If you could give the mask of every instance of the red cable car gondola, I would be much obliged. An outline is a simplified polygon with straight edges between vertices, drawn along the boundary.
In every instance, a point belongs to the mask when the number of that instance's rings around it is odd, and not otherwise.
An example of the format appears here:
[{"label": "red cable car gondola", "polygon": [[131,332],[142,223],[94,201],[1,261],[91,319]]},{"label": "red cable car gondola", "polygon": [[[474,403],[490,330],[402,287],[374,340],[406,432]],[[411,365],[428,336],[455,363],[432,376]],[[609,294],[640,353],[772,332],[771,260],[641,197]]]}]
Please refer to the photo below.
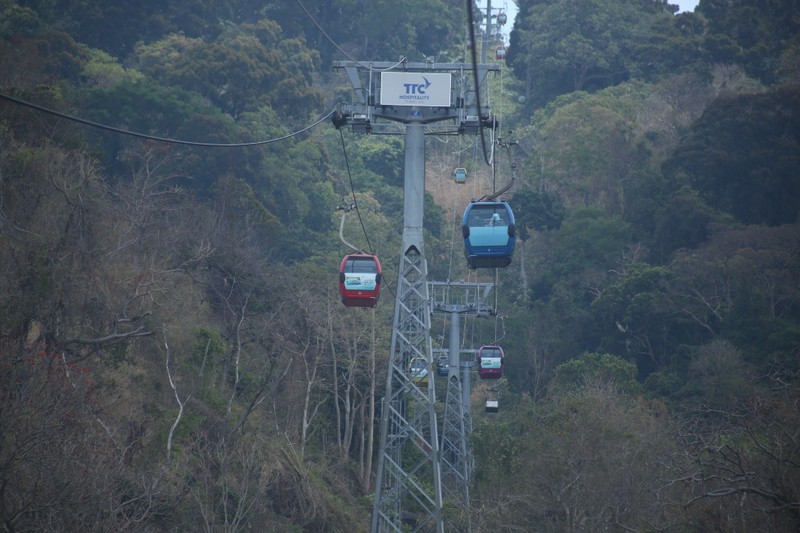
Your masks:
[{"label": "red cable car gondola", "polygon": [[339,288],[341,300],[344,305],[350,307],[375,307],[378,301],[382,274],[381,266],[377,256],[369,254],[347,254],[342,261],[339,273]]},{"label": "red cable car gondola", "polygon": [[498,379],[502,377],[504,365],[504,352],[500,346],[492,345],[485,345],[480,348],[476,355],[476,359],[479,377],[483,379]]},{"label": "red cable car gondola", "polygon": [[505,46],[501,45],[496,48],[496,59],[501,60],[505,59],[506,55],[506,50]]}]

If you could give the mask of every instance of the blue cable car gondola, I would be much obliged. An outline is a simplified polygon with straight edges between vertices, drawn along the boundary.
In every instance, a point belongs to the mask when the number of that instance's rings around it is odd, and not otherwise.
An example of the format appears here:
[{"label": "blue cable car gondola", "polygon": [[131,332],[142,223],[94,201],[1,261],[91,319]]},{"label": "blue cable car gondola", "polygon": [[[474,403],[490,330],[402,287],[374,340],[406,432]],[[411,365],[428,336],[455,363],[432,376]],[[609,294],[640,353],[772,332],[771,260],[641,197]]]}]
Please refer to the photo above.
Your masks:
[{"label": "blue cable car gondola", "polygon": [[377,256],[369,254],[349,254],[344,257],[341,264],[339,274],[339,287],[341,300],[344,305],[350,307],[375,307],[378,301],[382,274],[381,266]]},{"label": "blue cable car gondola", "polygon": [[446,354],[437,359],[436,367],[437,375],[445,377],[449,376],[449,358]]},{"label": "blue cable car gondola", "polygon": [[515,246],[515,222],[512,210],[506,202],[471,202],[465,211],[462,223],[462,231],[465,247],[465,255],[470,269],[506,267],[511,262]]},{"label": "blue cable car gondola", "polygon": [[454,173],[454,177],[455,183],[460,184],[465,184],[467,176],[467,172],[465,168],[460,167],[455,169]]},{"label": "blue cable car gondola", "polygon": [[483,379],[498,379],[502,377],[504,365],[504,352],[500,346],[492,345],[485,345],[480,348],[476,355],[476,360],[479,376]]}]

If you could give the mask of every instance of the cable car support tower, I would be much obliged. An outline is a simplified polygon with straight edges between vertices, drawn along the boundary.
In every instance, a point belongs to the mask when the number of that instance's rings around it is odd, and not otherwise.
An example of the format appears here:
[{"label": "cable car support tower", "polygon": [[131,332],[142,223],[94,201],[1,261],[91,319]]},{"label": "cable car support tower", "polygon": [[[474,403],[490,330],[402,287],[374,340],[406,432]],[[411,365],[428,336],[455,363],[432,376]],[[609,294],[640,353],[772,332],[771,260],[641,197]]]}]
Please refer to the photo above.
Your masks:
[{"label": "cable car support tower", "polygon": [[[334,62],[334,69],[344,69],[353,87],[353,104],[341,106],[332,119],[337,129],[346,126],[356,133],[392,134],[405,136],[403,231],[385,394],[381,408],[381,430],[371,533],[411,531],[444,532],[442,477],[467,480],[467,461],[442,462],[435,406],[435,371],[430,334],[431,305],[424,248],[423,225],[425,182],[425,135],[478,134],[482,128],[488,130],[495,124],[487,108],[477,109],[477,88],[472,87],[473,67],[482,86],[489,71],[500,71],[497,65],[414,63],[402,60],[398,63],[341,61]],[[468,515],[468,494],[463,482],[452,496]],[[447,445],[465,449],[467,436],[462,429]],[[425,361],[426,376],[408,371],[414,361]],[[448,392],[451,383],[461,391],[460,377],[457,372],[448,378]]]},{"label": "cable car support tower", "polygon": [[449,521],[453,531],[470,531],[469,502],[469,485],[473,464],[468,438],[472,430],[470,407],[471,389],[471,370],[475,366],[474,349],[471,357],[460,357],[471,351],[461,350],[461,316],[485,317],[493,315],[496,311],[489,303],[489,293],[494,288],[494,283],[464,282],[432,282],[428,283],[431,291],[431,309],[433,314],[449,316],[448,371],[440,454],[440,459],[445,497],[460,505]]}]

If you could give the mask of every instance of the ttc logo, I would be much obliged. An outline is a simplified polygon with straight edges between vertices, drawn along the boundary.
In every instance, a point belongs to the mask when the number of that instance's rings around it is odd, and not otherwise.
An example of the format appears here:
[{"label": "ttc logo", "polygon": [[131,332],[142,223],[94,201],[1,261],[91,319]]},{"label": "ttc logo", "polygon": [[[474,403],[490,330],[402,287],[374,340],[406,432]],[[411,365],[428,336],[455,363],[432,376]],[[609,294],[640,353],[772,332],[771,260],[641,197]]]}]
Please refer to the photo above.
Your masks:
[{"label": "ttc logo", "polygon": [[425,95],[427,88],[432,84],[427,78],[423,76],[424,83],[403,83],[406,95]]}]

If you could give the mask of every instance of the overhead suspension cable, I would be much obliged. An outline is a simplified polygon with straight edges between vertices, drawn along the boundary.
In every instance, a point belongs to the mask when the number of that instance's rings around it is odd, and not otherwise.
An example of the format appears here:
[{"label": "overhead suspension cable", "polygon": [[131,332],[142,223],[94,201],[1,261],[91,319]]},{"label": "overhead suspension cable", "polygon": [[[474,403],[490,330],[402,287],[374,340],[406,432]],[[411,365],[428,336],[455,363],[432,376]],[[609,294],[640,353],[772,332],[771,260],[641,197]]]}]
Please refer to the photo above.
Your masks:
[{"label": "overhead suspension cable", "polygon": [[[368,236],[365,225],[361,216],[358,206],[348,157],[342,131],[339,129],[342,146],[342,149],[345,161],[353,201],[352,205],[358,216],[361,227],[369,249],[370,254],[376,255]],[[382,282],[393,296],[396,297],[391,285],[385,277],[384,277]],[[355,248],[341,238],[343,234],[343,227],[340,228],[340,239],[352,248]],[[343,218],[342,223],[343,225],[344,220]]]},{"label": "overhead suspension cable", "polygon": [[[467,8],[470,43],[470,53],[473,66],[472,72],[473,74],[473,81],[475,85],[476,101],[479,113],[481,109],[481,105],[479,85],[479,78],[477,69],[476,41],[475,36],[473,6],[473,0],[466,0]],[[488,155],[484,133],[483,122],[479,120],[479,128],[484,159],[487,165],[491,164]]]},{"label": "overhead suspension cable", "polygon": [[352,61],[357,62],[354,58],[338,45],[326,32],[322,27],[315,19],[301,2],[300,0],[296,0],[297,5],[298,5],[305,15],[320,32],[332,45],[346,57]]},{"label": "overhead suspension cable", "polygon": [[104,130],[135,137],[161,142],[183,145],[216,148],[240,148],[264,145],[282,141],[301,134],[315,127],[333,115],[335,109],[330,111],[320,118],[309,125],[303,128],[280,137],[258,141],[238,143],[219,143],[190,141],[156,136],[128,130],[107,125],[64,113],[5,94],[0,93],[2,99],[68,120]]},{"label": "overhead suspension cable", "polygon": [[346,57],[355,63],[364,68],[371,70],[391,70],[406,62],[406,57],[401,57],[397,63],[385,69],[374,69],[373,67],[365,65],[359,61],[355,59],[347,52],[343,49],[332,39],[318,22],[305,7],[300,0],[296,0],[296,2],[305,15],[327,40],[340,52]]},{"label": "overhead suspension cable", "polygon": [[350,186],[353,201],[353,205],[356,212],[369,249],[371,254],[375,254],[371,244],[362,218],[358,207],[350,166],[342,131],[339,130],[342,148]]}]

